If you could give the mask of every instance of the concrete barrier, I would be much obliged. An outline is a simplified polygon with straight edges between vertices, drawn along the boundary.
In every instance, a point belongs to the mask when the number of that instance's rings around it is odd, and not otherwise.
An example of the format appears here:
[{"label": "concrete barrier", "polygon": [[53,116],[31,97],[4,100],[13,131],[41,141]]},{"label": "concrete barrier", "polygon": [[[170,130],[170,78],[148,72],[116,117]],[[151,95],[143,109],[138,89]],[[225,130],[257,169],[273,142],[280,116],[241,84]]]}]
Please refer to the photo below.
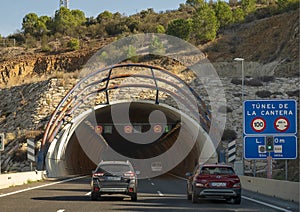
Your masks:
[{"label": "concrete barrier", "polygon": [[11,186],[22,185],[28,183],[32,181],[36,181],[40,180],[45,179],[44,175],[44,171],[33,171],[29,172],[22,172],[16,173],[0,174],[0,189],[2,188],[6,188]]},{"label": "concrete barrier", "polygon": [[252,177],[244,176],[239,176],[241,180],[242,188],[248,190],[255,192],[256,192],[270,196],[272,196],[291,201],[298,202],[299,202],[299,186],[300,186],[299,182],[294,182],[279,180]]}]

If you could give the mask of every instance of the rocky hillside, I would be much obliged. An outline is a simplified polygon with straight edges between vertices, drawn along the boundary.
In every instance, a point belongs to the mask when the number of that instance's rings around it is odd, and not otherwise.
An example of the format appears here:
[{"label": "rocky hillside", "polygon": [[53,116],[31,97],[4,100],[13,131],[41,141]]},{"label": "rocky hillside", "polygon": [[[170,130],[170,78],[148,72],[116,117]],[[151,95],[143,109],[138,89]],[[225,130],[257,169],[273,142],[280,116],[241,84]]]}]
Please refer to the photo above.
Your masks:
[{"label": "rocky hillside", "polygon": [[[30,138],[38,142],[41,138],[46,124],[51,114],[61,99],[76,81],[76,73],[96,51],[105,45],[112,42],[114,38],[104,40],[88,40],[83,42],[80,50],[76,51],[59,50],[53,53],[44,53],[37,49],[26,49],[19,47],[0,49],[0,99],[0,123],[1,131],[6,134],[6,147],[1,158],[2,171],[24,171],[29,169],[29,162],[26,162],[26,139]],[[227,124],[227,129],[234,129],[236,135],[241,135],[241,118],[242,108],[240,107],[241,97],[240,79],[232,79],[232,72],[237,69],[232,59],[236,57],[244,57],[247,71],[246,90],[247,98],[293,98],[299,100],[299,10],[291,12],[282,14],[277,16],[235,26],[222,32],[217,40],[208,44],[199,47],[215,65],[218,72],[224,83],[228,105],[227,113],[230,118]],[[168,68],[180,65],[173,61],[157,60],[157,65]],[[272,78],[256,78],[255,74],[263,71],[260,75],[272,75]],[[291,176],[292,180],[299,175],[299,171],[295,171],[295,176]],[[250,161],[247,165],[250,171],[252,165]],[[263,168],[265,164],[261,163],[258,168]],[[225,139],[223,145],[225,149],[227,144]],[[241,157],[241,152],[238,152],[238,157]]]},{"label": "rocky hillside", "polygon": [[240,25],[233,26],[222,33],[216,41],[200,47],[208,56],[211,61],[215,62],[232,61],[233,58],[238,57],[243,57],[246,63],[249,62],[256,62],[264,65],[269,64],[273,64],[274,72],[274,76],[278,77],[299,76],[299,17],[300,11],[298,10],[263,19],[258,20]]},{"label": "rocky hillside", "polygon": [[[299,10],[300,9],[268,18],[257,20],[252,22],[234,26],[222,32],[215,41],[199,47],[207,56],[211,62],[231,62],[234,57],[243,57],[246,63],[257,63],[257,70],[261,66],[267,67],[274,70],[276,76],[280,77],[285,76],[299,76]],[[20,84],[28,82],[32,82],[33,77],[54,74],[61,71],[68,72],[73,72],[80,69],[95,52],[103,46],[115,40],[113,37],[108,39],[82,41],[81,49],[77,51],[68,51],[65,49],[59,49],[60,45],[58,40],[54,45],[58,48],[56,52],[43,53],[38,49],[25,49],[20,47],[0,49],[0,87],[14,86]],[[226,70],[226,67],[221,68]]]}]

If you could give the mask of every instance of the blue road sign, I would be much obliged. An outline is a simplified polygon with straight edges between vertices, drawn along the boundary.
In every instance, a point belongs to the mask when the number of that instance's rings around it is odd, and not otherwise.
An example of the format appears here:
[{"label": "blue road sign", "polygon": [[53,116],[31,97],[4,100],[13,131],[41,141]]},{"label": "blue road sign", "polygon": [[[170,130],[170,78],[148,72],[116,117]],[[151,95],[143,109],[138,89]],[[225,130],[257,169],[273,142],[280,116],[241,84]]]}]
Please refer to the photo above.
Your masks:
[{"label": "blue road sign", "polygon": [[265,144],[266,144],[266,136],[245,136],[244,139],[244,158],[247,159],[265,159],[269,156],[270,156],[274,159],[296,159],[297,157],[297,140],[296,136],[274,136],[274,148],[272,152],[267,152]]},{"label": "blue road sign", "polygon": [[244,102],[244,109],[243,113],[244,117],[243,127],[245,135],[263,135],[268,134],[272,135],[277,134],[297,134],[297,123],[296,119],[297,115],[297,102],[294,100],[248,100]]}]

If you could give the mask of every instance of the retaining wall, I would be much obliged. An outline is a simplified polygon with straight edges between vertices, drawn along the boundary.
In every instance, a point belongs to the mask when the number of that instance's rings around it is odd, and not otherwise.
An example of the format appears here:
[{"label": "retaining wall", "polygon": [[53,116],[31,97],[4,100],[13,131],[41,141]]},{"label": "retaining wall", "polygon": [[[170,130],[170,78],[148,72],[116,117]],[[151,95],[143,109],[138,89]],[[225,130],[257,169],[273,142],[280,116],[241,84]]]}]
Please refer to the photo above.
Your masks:
[{"label": "retaining wall", "polygon": [[30,172],[24,172],[14,173],[4,174],[0,174],[0,189],[2,188],[6,188],[11,186],[22,185],[27,183],[31,181],[36,181],[44,179],[44,171],[32,171]]},{"label": "retaining wall", "polygon": [[241,181],[243,190],[244,189],[246,189],[251,191],[256,192],[270,196],[272,196],[291,201],[298,202],[299,202],[299,186],[300,186],[299,182],[294,182],[279,180],[252,177],[244,176],[240,176]]}]

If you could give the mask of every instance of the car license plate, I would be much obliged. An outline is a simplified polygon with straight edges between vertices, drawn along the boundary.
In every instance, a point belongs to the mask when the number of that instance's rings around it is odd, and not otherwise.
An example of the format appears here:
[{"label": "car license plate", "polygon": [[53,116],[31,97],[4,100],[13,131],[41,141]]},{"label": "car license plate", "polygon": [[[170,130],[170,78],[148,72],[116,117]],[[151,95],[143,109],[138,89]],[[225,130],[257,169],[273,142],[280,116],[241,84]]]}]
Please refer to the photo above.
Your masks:
[{"label": "car license plate", "polygon": [[211,186],[216,187],[226,187],[226,183],[224,182],[213,182],[212,181]]},{"label": "car license plate", "polygon": [[107,180],[114,181],[120,181],[121,179],[121,177],[107,177]]}]

